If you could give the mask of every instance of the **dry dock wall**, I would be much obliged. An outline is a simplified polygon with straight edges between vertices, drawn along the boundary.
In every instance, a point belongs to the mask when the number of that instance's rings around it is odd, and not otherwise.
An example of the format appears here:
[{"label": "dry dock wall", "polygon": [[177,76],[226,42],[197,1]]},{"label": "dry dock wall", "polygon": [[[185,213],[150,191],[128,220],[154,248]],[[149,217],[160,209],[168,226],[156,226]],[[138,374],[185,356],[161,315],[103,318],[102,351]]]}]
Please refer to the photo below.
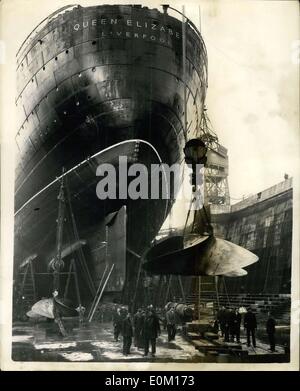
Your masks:
[{"label": "dry dock wall", "polygon": [[247,276],[232,278],[226,278],[227,289],[232,293],[248,293],[289,294],[291,287],[291,264],[292,242],[292,220],[293,200],[292,177],[274,186],[231,206],[211,205],[212,220],[216,235],[222,237],[246,248],[260,257],[258,262],[246,268],[248,272]]}]

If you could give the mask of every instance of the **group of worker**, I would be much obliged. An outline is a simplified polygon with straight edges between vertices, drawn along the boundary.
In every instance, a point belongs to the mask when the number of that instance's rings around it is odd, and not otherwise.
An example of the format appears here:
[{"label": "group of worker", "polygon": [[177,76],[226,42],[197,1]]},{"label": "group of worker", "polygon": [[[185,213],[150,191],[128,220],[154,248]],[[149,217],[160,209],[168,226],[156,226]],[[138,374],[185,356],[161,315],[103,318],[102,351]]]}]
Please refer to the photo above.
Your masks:
[{"label": "group of worker", "polygon": [[[219,310],[215,324],[215,327],[220,328],[221,334],[225,342],[235,342],[240,343],[240,333],[242,320],[242,316],[239,309],[237,308],[234,310],[223,307]],[[256,345],[256,339],[257,321],[256,316],[252,310],[250,306],[244,316],[244,329],[246,330],[247,340],[247,346],[250,347],[252,340],[252,345],[255,349]],[[266,322],[266,333],[267,333],[270,346],[270,351],[275,353],[275,338],[276,322],[271,313],[268,313],[268,318]]]},{"label": "group of worker", "polygon": [[229,341],[233,342],[236,340],[239,344],[240,340],[241,315],[238,309],[232,310],[234,309],[228,309],[223,307],[218,311],[217,322],[217,327],[220,327],[221,334],[225,342],[229,342]]},{"label": "group of worker", "polygon": [[[125,307],[118,308],[115,315],[113,324],[114,326],[114,338],[117,342],[121,333],[123,340],[123,353],[126,357],[130,352],[133,341],[135,347],[140,350],[144,349],[144,357],[148,356],[151,345],[151,355],[155,358],[156,350],[156,341],[161,332],[160,327],[160,320],[151,304],[146,309],[139,308],[136,313],[132,316]],[[242,319],[242,315],[239,308],[233,309],[222,307],[218,312],[214,327],[216,332],[220,330],[222,338],[224,336],[224,342],[235,342],[240,343],[240,339]],[[255,314],[249,306],[243,317],[243,324],[246,331],[247,339],[247,346],[250,347],[252,341],[252,346],[256,349],[256,340],[257,320]],[[168,335],[168,342],[174,341],[176,334],[176,315],[173,305],[165,312],[165,325]],[[266,331],[269,340],[271,352],[275,352],[275,338],[276,322],[270,312],[266,324]]]},{"label": "group of worker", "polygon": [[160,327],[159,319],[152,305],[150,305],[145,309],[138,309],[134,316],[129,313],[125,307],[117,310],[114,320],[114,335],[115,341],[118,341],[120,333],[123,337],[123,353],[126,357],[130,352],[132,341],[133,340],[136,347],[144,350],[144,357],[148,356],[150,344],[151,346],[151,353],[152,357],[155,357],[156,351],[156,341],[161,332]]}]

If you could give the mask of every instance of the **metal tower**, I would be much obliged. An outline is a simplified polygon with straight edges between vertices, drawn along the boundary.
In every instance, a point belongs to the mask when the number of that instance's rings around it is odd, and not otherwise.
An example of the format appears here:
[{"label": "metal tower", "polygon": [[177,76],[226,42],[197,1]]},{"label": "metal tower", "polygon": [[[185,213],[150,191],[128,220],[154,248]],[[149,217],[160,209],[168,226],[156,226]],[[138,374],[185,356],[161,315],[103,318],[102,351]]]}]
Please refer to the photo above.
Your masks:
[{"label": "metal tower", "polygon": [[203,134],[201,138],[205,142],[209,149],[207,155],[207,162],[205,170],[205,178],[207,201],[209,204],[226,205],[230,205],[230,198],[228,182],[228,158],[227,149],[218,142],[218,137],[211,128],[210,122],[206,114],[206,110],[205,110],[202,117],[201,123],[201,127]]}]

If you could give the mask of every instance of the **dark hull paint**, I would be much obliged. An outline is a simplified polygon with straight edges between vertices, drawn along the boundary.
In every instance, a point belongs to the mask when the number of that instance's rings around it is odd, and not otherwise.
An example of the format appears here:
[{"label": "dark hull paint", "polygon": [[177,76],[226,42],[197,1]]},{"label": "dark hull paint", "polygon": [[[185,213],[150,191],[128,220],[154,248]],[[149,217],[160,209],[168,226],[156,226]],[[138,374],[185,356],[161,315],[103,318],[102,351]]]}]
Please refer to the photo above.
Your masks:
[{"label": "dark hull paint", "polygon": [[[163,162],[170,164],[182,161],[185,141],[200,135],[200,125],[207,85],[207,59],[204,44],[198,32],[186,25],[186,92],[187,102],[185,114],[182,57],[182,25],[180,21],[156,10],[134,6],[104,6],[83,8],[79,6],[53,18],[21,48],[17,59],[18,95],[16,100],[19,124],[16,140],[18,153],[16,171],[15,209],[16,213],[15,234],[15,272],[19,263],[34,252],[38,253],[37,269],[44,270],[55,247],[58,183],[31,202],[29,200],[62,173],[62,169],[68,170],[99,151],[122,141],[138,138],[151,143]],[[99,201],[95,194],[97,160],[78,175],[72,174],[70,181],[72,202],[80,237],[87,240],[86,256],[96,284],[103,271],[101,260],[102,255],[95,255],[93,249],[102,239],[99,226],[107,214],[127,203],[127,238],[128,248],[138,254],[142,254],[156,235],[172,205],[172,199],[166,206],[166,200],[108,201]],[[133,161],[148,165],[159,162],[152,148],[142,147],[137,151],[123,151]],[[135,256],[127,254],[127,283],[135,280],[139,261]],[[184,118],[186,118],[188,132],[184,134]],[[107,158],[108,162],[114,160],[116,156]],[[18,212],[27,201],[27,207]],[[65,233],[66,242],[71,234]]]}]

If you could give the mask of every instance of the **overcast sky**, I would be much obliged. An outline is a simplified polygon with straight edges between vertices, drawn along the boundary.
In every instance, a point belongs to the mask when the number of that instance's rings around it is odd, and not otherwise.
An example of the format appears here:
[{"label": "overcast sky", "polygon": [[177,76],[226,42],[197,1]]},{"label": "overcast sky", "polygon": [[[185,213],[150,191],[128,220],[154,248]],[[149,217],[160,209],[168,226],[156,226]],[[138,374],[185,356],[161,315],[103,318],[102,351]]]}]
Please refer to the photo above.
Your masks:
[{"label": "overcast sky", "polygon": [[[201,0],[197,2],[189,1],[185,3],[185,12],[199,28],[199,3],[201,10],[201,29],[208,52],[208,69],[209,83],[207,99],[208,114],[221,143],[229,150],[229,179],[230,191],[233,203],[242,197],[262,190],[283,180],[284,173],[295,176],[299,173],[299,66],[292,62],[292,43],[299,38],[299,23],[298,2],[296,1]],[[63,0],[56,0],[41,2],[37,0],[3,0],[6,4],[5,11],[4,28],[10,27],[10,44],[7,51],[7,58],[10,58],[33,27],[52,12],[69,3]],[[88,0],[77,2],[82,5],[100,4],[100,1]],[[182,2],[172,1],[171,5],[182,10]],[[158,3],[154,1],[141,3],[153,7]],[[115,3],[130,3],[105,0],[104,4]]]}]

